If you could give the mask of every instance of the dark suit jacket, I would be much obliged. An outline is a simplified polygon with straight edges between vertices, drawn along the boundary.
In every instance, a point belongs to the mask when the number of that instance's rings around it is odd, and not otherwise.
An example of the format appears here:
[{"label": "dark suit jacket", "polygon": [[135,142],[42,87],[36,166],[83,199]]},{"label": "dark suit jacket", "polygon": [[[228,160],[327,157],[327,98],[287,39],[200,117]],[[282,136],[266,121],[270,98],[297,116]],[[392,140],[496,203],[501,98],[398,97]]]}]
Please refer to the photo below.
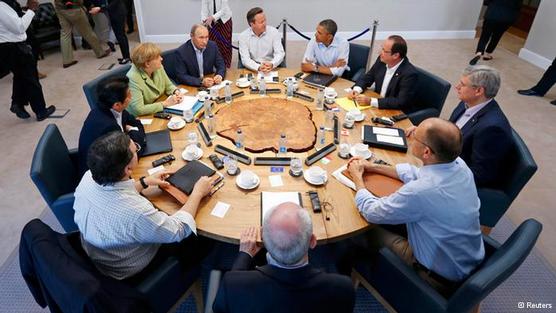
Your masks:
[{"label": "dark suit jacket", "polygon": [[[407,114],[421,109],[414,104],[414,100],[416,93],[418,74],[415,68],[406,56],[396,71],[389,84],[384,98],[378,99],[378,104],[380,109],[396,109],[401,110]],[[366,74],[359,78],[355,85],[360,87],[364,90],[375,82],[375,92],[380,93],[386,72],[386,65],[381,61],[379,57],[372,67]]]},{"label": "dark suit jacket", "polygon": [[305,313],[314,312],[353,312],[355,293],[349,278],[341,275],[325,273],[308,265],[301,268],[289,270],[267,265],[254,269],[254,264],[252,259],[247,253],[240,252],[231,271],[225,274],[221,282],[213,307],[214,313],[231,312],[240,312],[244,313],[255,312],[301,312]]},{"label": "dark suit jacket", "polygon": [[[118,125],[116,120],[110,111],[106,111],[99,109],[95,109],[90,111],[84,123],[80,133],[78,150],[79,158],[79,165],[80,175],[82,176],[88,169],[87,163],[86,163],[88,150],[91,144],[99,137],[112,131],[121,131],[121,129]],[[139,131],[132,130],[128,134],[133,141],[140,144],[142,148],[145,148],[146,141],[144,128],[140,121],[124,110],[122,113],[122,125],[124,126],[129,125],[133,127],[137,127]]]},{"label": "dark suit jacket", "polygon": [[[176,67],[175,69],[176,75],[175,79],[177,84],[183,84],[193,86],[201,86],[203,80],[199,78],[199,70],[196,56],[191,39],[176,49]],[[226,70],[224,60],[221,55],[215,42],[209,41],[203,53],[203,67],[204,75],[215,73],[223,77],[225,77]]]},{"label": "dark suit jacket", "polygon": [[150,308],[143,295],[122,282],[116,280],[100,274],[86,255],[80,245],[80,236],[78,232],[63,235],[55,232],[40,220],[34,219],[25,226],[22,233],[19,251],[21,273],[36,302],[43,308],[48,306],[51,313],[66,312],[87,312],[91,313],[124,312],[136,313],[141,312],[151,312]]},{"label": "dark suit jacket", "polygon": [[102,11],[109,12],[110,15],[114,15],[125,16],[127,11],[122,0],[84,0],[84,6],[88,8],[95,6],[96,7],[100,7]]},{"label": "dark suit jacket", "polygon": [[[478,112],[462,127],[463,143],[461,157],[467,164],[473,173],[477,187],[486,187],[500,189],[503,184],[505,177],[503,173],[507,165],[508,153],[511,153],[513,145],[511,133],[511,127],[507,119],[496,101],[494,99]],[[464,103],[461,101],[451,115],[450,120],[455,123],[460,116],[464,113],[465,109]]]},{"label": "dark suit jacket", "polygon": [[523,0],[490,0],[488,2],[488,6],[483,19],[488,20],[511,25],[518,19],[522,5]]}]

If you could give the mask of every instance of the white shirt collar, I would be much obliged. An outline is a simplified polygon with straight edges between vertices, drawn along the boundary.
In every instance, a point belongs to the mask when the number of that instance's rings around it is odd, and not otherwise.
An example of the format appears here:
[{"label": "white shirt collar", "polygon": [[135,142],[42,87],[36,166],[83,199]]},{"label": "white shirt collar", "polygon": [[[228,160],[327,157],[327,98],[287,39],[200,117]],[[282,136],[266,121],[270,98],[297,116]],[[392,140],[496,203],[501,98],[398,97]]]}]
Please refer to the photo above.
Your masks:
[{"label": "white shirt collar", "polygon": [[388,67],[387,63],[385,66],[386,66],[386,71],[392,73],[396,71],[403,62],[404,60],[405,59],[401,59],[397,64],[392,67]]},{"label": "white shirt collar", "polygon": [[[250,33],[253,36],[258,38],[262,38],[267,32],[267,30],[265,27],[265,31],[264,31],[258,36],[256,35],[251,27],[249,27]],[[267,27],[268,29],[268,26]]]},{"label": "white shirt collar", "polygon": [[307,265],[308,265],[308,261],[303,260],[303,259],[297,263],[292,265],[285,265],[281,264],[272,257],[270,253],[267,252],[266,255],[268,265],[269,264],[276,267],[286,269],[295,269],[303,267]]},{"label": "white shirt collar", "polygon": [[474,115],[492,101],[492,98],[488,99],[486,101],[472,107],[469,107],[467,103],[465,103],[466,110],[465,110],[464,114],[467,115],[473,116]]}]

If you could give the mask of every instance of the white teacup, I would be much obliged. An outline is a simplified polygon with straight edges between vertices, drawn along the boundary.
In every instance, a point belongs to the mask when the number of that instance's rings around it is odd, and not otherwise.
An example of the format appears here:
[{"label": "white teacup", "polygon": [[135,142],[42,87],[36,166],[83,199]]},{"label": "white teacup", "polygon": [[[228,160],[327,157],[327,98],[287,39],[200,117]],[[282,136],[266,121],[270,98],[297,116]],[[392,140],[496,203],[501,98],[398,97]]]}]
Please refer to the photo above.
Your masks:
[{"label": "white teacup", "polygon": [[364,157],[368,155],[368,144],[358,143],[354,145],[354,151],[356,155],[357,156]]},{"label": "white teacup", "polygon": [[337,93],[334,88],[330,87],[326,87],[324,90],[324,93],[325,97],[330,96],[330,97],[334,97],[334,99],[337,95]]},{"label": "white teacup", "polygon": [[193,159],[195,158],[197,154],[198,148],[197,146],[192,144],[192,145],[187,146],[185,150],[185,156],[189,159]]},{"label": "white teacup", "polygon": [[246,187],[250,187],[256,184],[257,180],[257,177],[255,173],[249,170],[246,170],[242,172],[239,178],[241,184]]},{"label": "white teacup", "polygon": [[197,93],[197,97],[200,101],[204,101],[205,99],[208,95],[207,91],[206,91],[202,90],[204,91],[200,91]]},{"label": "white teacup", "polygon": [[242,77],[237,79],[237,83],[240,85],[244,85],[249,84],[249,79],[248,81],[247,77]]},{"label": "white teacup", "polygon": [[307,170],[307,175],[308,173],[309,178],[312,182],[319,183],[324,181],[325,177],[326,171],[321,168],[318,166],[313,166]]}]

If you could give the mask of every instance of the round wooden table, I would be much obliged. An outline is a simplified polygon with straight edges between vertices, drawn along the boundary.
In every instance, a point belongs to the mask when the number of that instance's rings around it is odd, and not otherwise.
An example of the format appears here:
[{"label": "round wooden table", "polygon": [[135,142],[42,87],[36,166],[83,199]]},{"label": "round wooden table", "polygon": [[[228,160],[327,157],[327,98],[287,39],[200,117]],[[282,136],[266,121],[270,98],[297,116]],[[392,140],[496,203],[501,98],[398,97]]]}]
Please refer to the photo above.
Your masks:
[{"label": "round wooden table", "polygon": [[[326,164],[320,161],[314,164],[328,171],[328,182],[323,186],[311,186],[301,177],[295,178],[288,174],[289,166],[285,166],[283,173],[271,173],[271,166],[248,165],[238,163],[241,170],[252,169],[260,178],[260,184],[256,189],[248,191],[240,189],[235,183],[235,176],[229,176],[224,169],[220,171],[224,176],[224,186],[211,197],[206,197],[201,203],[196,218],[198,234],[221,241],[237,244],[242,230],[248,227],[261,225],[261,191],[279,192],[284,191],[301,192],[303,205],[309,212],[312,217],[314,234],[320,244],[337,241],[357,234],[372,226],[360,216],[354,201],[355,192],[335,179],[331,174],[348,161],[338,157],[337,150],[328,155],[330,162]],[[197,132],[196,123],[188,123],[184,129],[171,132],[173,149],[172,153],[177,159],[169,166],[178,169],[187,163],[180,157],[187,143],[187,134],[191,131]],[[171,215],[180,208],[181,204],[171,196],[158,188],[149,187],[143,194],[161,210]],[[361,125],[372,124],[370,118],[376,116],[390,116],[401,113],[395,110],[379,110],[374,108],[362,111],[366,117],[364,121],[356,124],[350,132],[348,140],[351,144],[361,142]],[[391,164],[407,162],[418,164],[417,159],[405,153],[371,148],[375,156]],[[233,82],[233,92],[243,90],[246,94],[234,101],[261,97],[258,95],[251,95],[248,88],[240,89],[235,86],[235,80],[242,74],[248,74],[249,70],[241,69],[227,71],[226,78]],[[214,153],[214,145],[219,144],[233,149],[233,145],[229,140],[218,137],[213,140],[213,147],[206,147],[198,133],[204,155],[200,160],[213,167],[207,156]],[[165,153],[141,158],[138,167],[132,175],[136,179],[147,174],[147,170],[152,168],[151,162],[165,155]],[[316,102],[308,102],[294,97],[291,101],[296,101],[308,107],[313,113],[312,119],[317,127],[324,124],[324,112],[315,109]],[[311,190],[316,190],[322,202],[327,203],[321,213],[313,213],[310,200],[306,192]],[[339,78],[330,86],[335,88],[340,98],[347,94],[344,89],[351,87],[353,82]],[[212,215],[211,211],[219,201],[232,205],[223,219]],[[145,125],[146,133],[167,128],[167,120],[154,119],[151,125]],[[279,187],[271,187],[268,176],[280,174],[284,185]],[[316,99],[316,90],[300,82],[298,90],[307,92]],[[292,76],[298,71],[287,69],[279,69],[280,82],[287,76]],[[304,161],[306,157],[316,151],[313,149],[304,153],[287,153],[287,156],[298,156]],[[277,156],[272,151],[256,154],[242,151],[253,159],[258,156]],[[408,119],[396,123],[395,127],[404,129],[412,125]],[[179,86],[188,89],[187,95],[196,95],[197,87]],[[333,142],[333,132],[326,131],[326,144]],[[267,88],[280,88],[284,91],[285,85],[281,84],[267,84]],[[285,92],[279,94],[270,94],[266,97],[286,98]],[[337,115],[343,123],[345,111],[341,109]],[[215,104],[213,112],[228,104]],[[369,95],[379,96],[373,92],[367,91]],[[308,168],[304,163],[304,171]],[[223,89],[219,94],[223,96]],[[153,118],[148,116],[143,118]]]}]

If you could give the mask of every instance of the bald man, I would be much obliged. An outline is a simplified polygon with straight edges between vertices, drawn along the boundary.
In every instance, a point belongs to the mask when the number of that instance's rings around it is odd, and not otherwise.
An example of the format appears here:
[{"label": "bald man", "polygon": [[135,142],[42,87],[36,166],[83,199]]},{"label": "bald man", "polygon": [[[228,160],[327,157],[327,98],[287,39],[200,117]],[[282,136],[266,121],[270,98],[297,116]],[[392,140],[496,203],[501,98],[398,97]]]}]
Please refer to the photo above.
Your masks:
[{"label": "bald man", "polygon": [[220,84],[225,76],[226,70],[225,63],[215,42],[209,40],[209,31],[204,25],[196,24],[192,26],[190,34],[191,39],[176,49],[175,56],[176,60],[175,69],[166,69],[176,84],[183,84],[197,87],[201,86],[209,88],[216,84]]},{"label": "bald man", "polygon": [[[360,214],[369,222],[375,224],[405,224],[407,231],[407,237],[393,233],[381,227],[375,227],[368,234],[368,248],[376,252],[384,246],[388,247],[408,264],[414,267],[421,276],[443,295],[448,295],[456,289],[459,282],[466,278],[482,260],[484,256],[484,250],[479,221],[479,210],[480,204],[472,173],[463,160],[457,156],[461,153],[462,141],[461,133],[455,124],[438,118],[431,118],[424,121],[417,127],[408,132],[409,152],[422,161],[424,167],[418,168],[409,164],[398,164],[394,167],[374,164],[368,161],[357,159],[351,160],[348,167],[357,189],[355,200]],[[390,196],[379,198],[375,196],[365,188],[362,177],[365,172],[379,173],[403,181],[404,185],[396,192]]]},{"label": "bald man", "polygon": [[213,307],[214,313],[228,312],[352,312],[354,306],[355,294],[349,277],[325,273],[309,265],[308,250],[316,247],[316,238],[313,233],[311,217],[307,211],[296,204],[290,202],[281,204],[269,211],[264,217],[262,235],[264,245],[268,252],[266,256],[268,264],[255,269],[253,259],[262,247],[256,243],[259,233],[258,228],[252,227],[242,232],[240,242],[240,252],[234,264],[231,272],[226,273],[220,285]]}]

